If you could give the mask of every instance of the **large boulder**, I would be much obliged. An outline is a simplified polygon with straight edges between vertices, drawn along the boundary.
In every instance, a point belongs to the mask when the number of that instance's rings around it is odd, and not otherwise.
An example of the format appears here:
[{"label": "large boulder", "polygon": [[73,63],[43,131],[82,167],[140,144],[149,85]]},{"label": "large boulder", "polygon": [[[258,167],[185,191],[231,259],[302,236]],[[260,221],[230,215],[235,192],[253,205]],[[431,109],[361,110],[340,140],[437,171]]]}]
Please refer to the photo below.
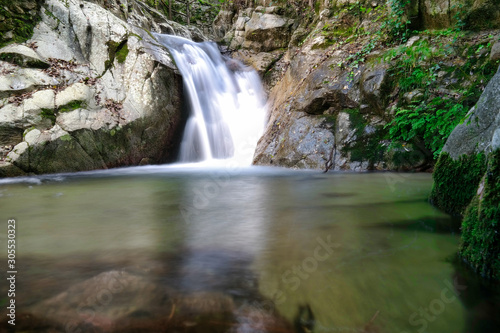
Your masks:
[{"label": "large boulder", "polygon": [[500,280],[500,134],[500,70],[488,84],[477,104],[470,110],[467,120],[455,128],[449,137],[443,149],[433,175],[434,185],[430,200],[439,207],[451,214],[463,216],[460,254],[477,272],[488,278]]},{"label": "large boulder", "polygon": [[294,20],[280,15],[275,14],[274,6],[266,8],[262,7],[258,7],[253,13],[250,19],[245,24],[244,20],[239,24],[244,24],[244,41],[242,45],[243,48],[250,49],[260,52],[268,52],[276,49],[285,47],[288,45],[291,35],[291,30]]},{"label": "large boulder", "polygon": [[483,153],[487,154],[500,148],[500,70],[488,84],[477,104],[469,112],[466,121],[456,127],[450,135],[442,151],[449,154],[451,158],[456,159],[463,155],[469,155]]},{"label": "large boulder", "polygon": [[[0,103],[0,144],[3,148],[0,167],[0,177],[20,173],[46,173],[88,170],[111,167],[165,162],[174,158],[179,133],[182,129],[181,98],[182,81],[169,55],[153,38],[148,29],[160,32],[166,28],[175,30],[176,24],[156,19],[148,22],[133,9],[127,14],[129,23],[97,4],[76,0],[61,1],[47,0],[40,11],[41,21],[35,28],[33,36],[27,43],[10,45],[0,50],[0,95],[3,99]],[[177,34],[187,37],[193,37],[189,29],[180,29]]]}]

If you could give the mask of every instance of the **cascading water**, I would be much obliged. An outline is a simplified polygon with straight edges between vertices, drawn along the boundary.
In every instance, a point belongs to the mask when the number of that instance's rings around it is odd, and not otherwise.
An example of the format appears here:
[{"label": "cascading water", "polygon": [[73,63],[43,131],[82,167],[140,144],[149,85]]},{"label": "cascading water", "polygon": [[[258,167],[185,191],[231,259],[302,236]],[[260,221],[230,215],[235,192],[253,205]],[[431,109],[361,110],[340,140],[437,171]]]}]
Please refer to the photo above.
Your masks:
[{"label": "cascading water", "polygon": [[196,43],[183,38],[169,35],[156,34],[157,39],[169,50],[182,74],[190,112],[184,132],[180,149],[179,162],[184,163],[188,162],[211,161],[215,159],[234,159],[241,165],[251,165],[253,155],[258,139],[262,134],[266,112],[265,97],[260,80],[256,72],[244,66],[235,60],[222,56],[216,44],[212,42]]}]

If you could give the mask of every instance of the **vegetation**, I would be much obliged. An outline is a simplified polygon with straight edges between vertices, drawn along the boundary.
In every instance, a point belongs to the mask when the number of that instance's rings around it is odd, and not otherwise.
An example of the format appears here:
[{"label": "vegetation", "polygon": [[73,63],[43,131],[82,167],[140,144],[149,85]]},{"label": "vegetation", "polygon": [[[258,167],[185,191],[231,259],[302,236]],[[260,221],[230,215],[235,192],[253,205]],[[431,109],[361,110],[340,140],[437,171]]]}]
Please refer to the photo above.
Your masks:
[{"label": "vegetation", "polygon": [[433,176],[434,180],[434,186],[430,197],[431,202],[451,215],[459,216],[463,216],[465,210],[475,195],[479,184],[486,170],[485,166],[486,158],[484,154],[473,155],[469,156],[465,155],[456,160],[452,159],[447,153],[442,153],[436,165]]},{"label": "vegetation", "polygon": [[33,0],[29,2],[28,1],[20,3],[15,8],[16,2],[4,2],[0,8],[0,28],[0,48],[6,45],[14,42],[17,43],[21,43],[32,37],[34,27],[40,19],[38,13],[31,11],[38,6],[38,1]]},{"label": "vegetation", "polygon": [[[472,48],[468,47],[464,36],[458,32],[451,30],[433,36],[426,32],[420,34],[421,40],[410,46],[404,45],[389,51],[384,60],[392,63],[390,71],[395,86],[393,88],[399,90],[397,104],[393,120],[386,127],[388,131],[388,139],[394,142],[419,142],[423,143],[422,149],[437,158],[441,151],[451,131],[461,122],[466,121],[465,117],[469,109],[476,103],[483,91],[486,84],[495,75],[498,62],[490,62],[486,54],[493,42],[493,36]],[[446,85],[445,81],[454,82]],[[465,59],[460,56],[465,53]]]},{"label": "vegetation", "polygon": [[500,149],[489,155],[489,160],[487,164],[487,170],[484,182],[483,192],[477,195],[467,210],[462,225],[462,239],[460,249],[461,256],[478,272],[482,275],[491,279],[500,280]]}]

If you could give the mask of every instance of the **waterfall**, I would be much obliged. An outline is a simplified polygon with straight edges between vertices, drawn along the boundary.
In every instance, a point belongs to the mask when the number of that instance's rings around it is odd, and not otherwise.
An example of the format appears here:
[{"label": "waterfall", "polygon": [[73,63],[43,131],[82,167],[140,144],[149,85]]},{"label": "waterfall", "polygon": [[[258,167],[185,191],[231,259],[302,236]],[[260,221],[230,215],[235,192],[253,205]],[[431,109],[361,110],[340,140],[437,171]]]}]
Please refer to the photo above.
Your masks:
[{"label": "waterfall", "polygon": [[184,87],[190,114],[185,127],[180,149],[179,162],[185,163],[189,162],[212,161],[218,159],[233,159],[241,165],[250,165],[252,160],[257,142],[262,134],[266,112],[265,101],[265,95],[258,74],[253,70],[230,58],[222,56],[214,42],[196,43],[186,39],[170,35],[155,34],[158,40],[168,49],[183,77]]}]

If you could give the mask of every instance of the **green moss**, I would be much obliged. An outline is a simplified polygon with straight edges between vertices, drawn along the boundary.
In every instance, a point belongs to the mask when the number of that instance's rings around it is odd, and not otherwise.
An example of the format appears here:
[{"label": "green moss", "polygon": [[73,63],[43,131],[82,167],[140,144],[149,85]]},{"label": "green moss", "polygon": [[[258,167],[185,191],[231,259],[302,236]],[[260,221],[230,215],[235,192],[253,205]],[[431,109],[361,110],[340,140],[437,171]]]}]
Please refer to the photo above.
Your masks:
[{"label": "green moss", "polygon": [[108,58],[105,62],[105,70],[103,74],[112,67],[115,59],[120,63],[124,62],[128,54],[129,50],[127,45],[128,39],[126,39],[120,42],[116,42],[111,40],[105,43],[108,47]]},{"label": "green moss", "polygon": [[77,101],[72,101],[62,106],[58,107],[57,112],[61,112],[61,113],[65,112],[69,112],[78,109],[87,107],[85,102],[80,100],[75,100]]},{"label": "green moss", "polygon": [[350,129],[354,131],[356,138],[345,145],[342,149],[342,153],[345,155],[350,152],[350,159],[353,161],[363,162],[368,161],[369,163],[368,169],[372,169],[375,163],[382,160],[386,150],[382,143],[383,138],[385,135],[385,131],[383,126],[375,126],[366,131],[368,123],[358,109],[344,109],[343,112],[347,112],[349,115],[350,125]]},{"label": "green moss", "polygon": [[0,54],[0,60],[15,64],[16,65],[23,67],[27,67],[45,69],[50,67],[50,65],[49,64],[34,58],[26,57],[17,53],[9,53],[8,52]]},{"label": "green moss", "polygon": [[123,47],[118,50],[117,50],[116,54],[116,58],[119,64],[120,63],[124,63],[129,52],[128,46],[126,43]]},{"label": "green moss", "polygon": [[484,181],[484,192],[476,196],[467,210],[462,225],[462,237],[460,249],[460,255],[478,272],[485,277],[497,280],[500,280],[500,149],[489,155],[488,167]]},{"label": "green moss", "polygon": [[55,124],[56,118],[54,109],[42,108],[42,110],[40,114],[42,118],[49,119],[51,120],[53,126]]},{"label": "green moss", "polygon": [[[21,13],[9,7],[12,4],[16,4],[16,1],[10,3],[6,3],[0,7],[0,15],[5,19],[0,24],[0,48],[11,43],[21,43],[31,38],[35,26],[40,19],[38,12],[32,16],[28,11]],[[11,30],[13,34],[13,39],[5,39],[5,34]]]},{"label": "green moss", "polygon": [[72,139],[71,135],[68,134],[61,136],[59,139],[63,141],[71,141]]},{"label": "green moss", "polygon": [[442,153],[439,158],[434,170],[433,177],[434,183],[430,199],[432,203],[449,214],[456,216],[461,216],[475,195],[480,181],[486,169],[485,164],[486,159],[484,153],[468,156],[464,155],[456,160],[452,159],[448,153]]}]

